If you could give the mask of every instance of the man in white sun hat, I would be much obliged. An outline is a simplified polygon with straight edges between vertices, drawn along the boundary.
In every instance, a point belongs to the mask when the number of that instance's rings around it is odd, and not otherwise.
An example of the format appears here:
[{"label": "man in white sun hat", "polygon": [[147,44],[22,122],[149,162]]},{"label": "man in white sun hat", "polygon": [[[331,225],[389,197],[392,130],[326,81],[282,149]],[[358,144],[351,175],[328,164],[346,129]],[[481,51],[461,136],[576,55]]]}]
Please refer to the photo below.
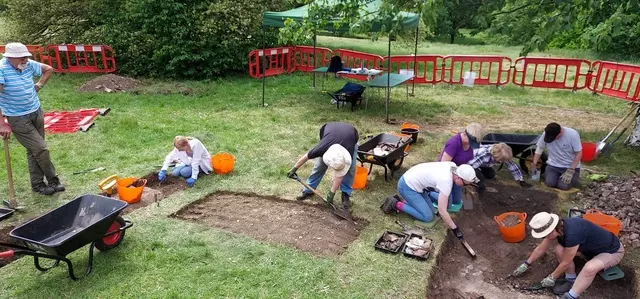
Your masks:
[{"label": "man in white sun hat", "polygon": [[[46,195],[51,195],[65,190],[59,179],[54,166],[51,160],[49,150],[45,141],[44,120],[44,114],[40,104],[38,93],[45,85],[53,73],[53,67],[28,59],[33,56],[28,50],[26,46],[20,43],[10,43],[6,45],[3,57],[0,61],[0,118],[6,116],[8,125],[0,119],[0,136],[6,139],[13,133],[17,140],[26,148],[31,185],[33,191]],[[33,77],[39,77],[39,81],[34,84]]]},{"label": "man in white sun hat", "polygon": [[381,207],[382,211],[386,213],[391,213],[395,211],[401,211],[412,216],[416,219],[425,222],[431,222],[436,212],[433,203],[437,202],[438,208],[438,212],[446,224],[451,228],[453,232],[459,239],[463,239],[463,233],[453,221],[447,210],[451,204],[459,204],[462,200],[460,192],[452,192],[456,188],[460,188],[463,186],[477,183],[478,181],[475,170],[470,165],[464,164],[457,166],[454,162],[448,161],[446,162],[436,162],[424,163],[414,166],[405,172],[398,182],[398,190],[403,200],[399,200],[393,196],[387,198]]},{"label": "man in white sun hat", "polygon": [[[517,276],[521,275],[528,270],[529,266],[546,253],[549,247],[557,240],[555,251],[559,264],[554,271],[541,281],[543,287],[553,287],[553,292],[558,295],[562,295],[561,299],[575,299],[590,286],[596,274],[603,270],[619,264],[624,255],[624,249],[618,238],[611,232],[587,220],[580,218],[568,218],[560,219],[558,215],[545,212],[540,212],[533,217],[528,225],[532,228],[531,234],[534,238],[543,239],[542,243],[537,246],[526,261],[515,270],[512,275]],[[576,277],[576,270],[573,258],[579,253],[589,259],[580,272]],[[564,279],[560,280],[562,274],[564,274]]]},{"label": "man in white sun hat", "polygon": [[[328,168],[332,169],[333,181],[326,199],[332,203],[338,188],[342,191],[342,202],[345,210],[349,210],[351,206],[350,198],[353,190],[352,187],[356,168],[357,142],[359,138],[357,130],[350,124],[342,122],[331,122],[324,125],[320,128],[320,142],[299,159],[287,174],[288,178],[295,178],[297,170],[310,159],[316,159],[315,163],[310,175],[307,180],[307,184],[315,189],[319,185],[321,180]],[[312,191],[305,188],[296,198],[298,200],[304,200],[309,198],[313,195]]]}]

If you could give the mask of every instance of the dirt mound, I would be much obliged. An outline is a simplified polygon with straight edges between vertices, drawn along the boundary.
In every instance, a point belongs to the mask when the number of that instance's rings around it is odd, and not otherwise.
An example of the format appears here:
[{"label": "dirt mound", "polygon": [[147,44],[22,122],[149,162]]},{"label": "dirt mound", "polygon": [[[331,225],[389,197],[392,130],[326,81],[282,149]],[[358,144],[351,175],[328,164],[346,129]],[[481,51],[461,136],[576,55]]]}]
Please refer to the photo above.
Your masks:
[{"label": "dirt mound", "polygon": [[140,85],[139,81],[134,79],[120,76],[112,74],[107,74],[95,78],[87,82],[79,88],[78,87],[77,91],[82,92],[90,92],[103,91],[108,92],[127,91],[131,91],[135,89]]},{"label": "dirt mound", "polygon": [[595,208],[606,214],[616,217],[622,221],[622,226],[620,240],[628,247],[640,247],[640,175],[628,178],[610,178],[603,182],[591,182],[584,191],[576,194],[576,198],[580,200],[584,209]]},{"label": "dirt mound", "polygon": [[247,235],[259,240],[292,246],[300,250],[321,256],[335,256],[343,252],[358,236],[363,228],[369,223],[364,219],[355,219],[357,224],[339,219],[326,208],[311,202],[299,202],[277,198],[265,197],[253,194],[243,194],[223,192],[216,192],[183,208],[173,216],[180,219],[196,222],[230,231],[236,233]]},{"label": "dirt mound", "polygon": [[[549,289],[536,292],[522,291],[522,287],[527,287],[539,282],[556,268],[557,262],[551,250],[539,260],[521,278],[507,278],[517,266],[521,264],[538,244],[539,240],[533,239],[528,231],[526,239],[519,243],[507,243],[502,240],[494,217],[505,212],[524,212],[528,214],[528,219],[537,213],[543,211],[553,211],[557,196],[555,194],[533,190],[524,190],[520,187],[490,184],[499,191],[495,193],[484,193],[471,211],[465,211],[455,220],[464,232],[465,239],[477,253],[477,259],[471,259],[459,241],[450,233],[438,259],[431,286],[428,290],[430,299],[454,298],[459,299],[475,299],[479,298],[490,299],[514,298],[529,299],[556,298]],[[591,286],[580,298],[596,298],[601,299],[634,298],[634,270],[621,265],[626,277],[620,280],[610,281],[597,277]],[[584,263],[577,257],[576,265],[579,271]]]}]

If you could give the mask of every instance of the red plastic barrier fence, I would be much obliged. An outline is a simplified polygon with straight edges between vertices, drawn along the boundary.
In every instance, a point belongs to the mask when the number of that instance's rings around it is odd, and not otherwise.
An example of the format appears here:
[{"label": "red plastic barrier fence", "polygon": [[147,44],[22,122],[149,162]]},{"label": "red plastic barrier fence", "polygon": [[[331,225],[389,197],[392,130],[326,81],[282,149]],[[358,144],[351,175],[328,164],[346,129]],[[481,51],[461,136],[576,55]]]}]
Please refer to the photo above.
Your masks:
[{"label": "red plastic barrier fence", "polygon": [[[366,69],[382,69],[382,65],[384,60],[383,56],[372,54],[344,49],[338,49],[334,51],[334,55],[339,55],[344,63],[343,66],[349,68],[360,68],[363,62]],[[358,80],[365,81],[368,79],[368,75],[354,74],[341,74],[341,76],[347,77]]]},{"label": "red plastic barrier fence", "polygon": [[406,83],[412,83],[415,81],[416,84],[435,84],[443,81],[443,71],[442,66],[444,57],[437,55],[417,55],[417,57],[412,55],[394,55],[389,60],[391,64],[391,69],[398,73],[402,70],[409,70],[414,72],[414,78]]},{"label": "red plastic barrier fence", "polygon": [[[269,48],[265,49],[266,53],[265,60],[265,65],[264,76],[273,76],[293,72],[295,69],[294,52],[292,47],[282,47],[278,48]],[[254,78],[259,78],[263,77],[263,70],[261,65],[263,53],[262,48],[257,50],[254,50],[249,53],[249,75]]]},{"label": "red plastic barrier fence", "polygon": [[69,44],[65,45],[50,45],[46,47],[46,50],[53,59],[51,66],[54,67],[55,72],[70,73],[108,73],[116,71],[116,64],[113,50],[110,46],[102,45],[84,45]]},{"label": "red plastic barrier fence", "polygon": [[[26,45],[27,49],[33,56],[31,59],[50,65],[52,64],[52,57],[49,56],[47,52],[45,47],[38,45]],[[4,53],[5,51],[5,45],[0,45],[0,53]]]},{"label": "red plastic barrier fence", "polygon": [[462,84],[464,81],[464,76],[466,72],[471,72],[475,73],[474,85],[492,85],[499,86],[509,83],[511,68],[511,59],[505,56],[465,55],[452,55],[444,57],[443,75],[443,82],[451,84]]},{"label": "red plastic barrier fence", "polygon": [[593,92],[635,102],[639,100],[640,86],[640,66],[604,61],[597,61],[592,64],[592,68],[595,74],[594,78],[590,83],[588,87]]},{"label": "red plastic barrier fence", "polygon": [[294,46],[294,56],[295,70],[306,72],[310,72],[314,69],[318,67],[328,66],[333,53],[330,49],[326,48],[318,47],[315,48],[315,59],[316,63],[314,65],[314,48],[310,46]]},{"label": "red plastic barrier fence", "polygon": [[591,77],[591,65],[589,61],[580,59],[548,58],[536,57],[523,57],[516,59],[512,82],[514,84],[523,87],[538,87],[560,89],[570,89],[574,91],[585,88],[590,84]]}]

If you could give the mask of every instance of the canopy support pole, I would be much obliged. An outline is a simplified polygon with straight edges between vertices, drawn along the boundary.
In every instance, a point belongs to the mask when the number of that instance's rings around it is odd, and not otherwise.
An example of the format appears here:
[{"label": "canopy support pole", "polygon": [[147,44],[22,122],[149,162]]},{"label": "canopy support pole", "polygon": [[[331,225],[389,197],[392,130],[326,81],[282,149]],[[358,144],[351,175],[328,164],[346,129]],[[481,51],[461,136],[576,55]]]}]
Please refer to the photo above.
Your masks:
[{"label": "canopy support pole", "polygon": [[265,38],[266,34],[264,26],[262,28],[262,47],[263,49],[261,57],[262,75],[262,107],[266,107],[265,104],[265,94],[266,66],[266,49]]},{"label": "canopy support pole", "polygon": [[416,26],[415,41],[414,60],[414,71],[413,75],[414,77],[412,81],[412,89],[411,96],[414,96],[415,84],[415,78],[416,80],[418,70],[417,59],[418,40],[419,38],[419,24],[417,28]]},{"label": "canopy support pole", "polygon": [[[317,64],[316,62],[317,58],[316,53],[317,33],[317,30],[314,25],[313,47],[313,59],[314,67],[313,69],[315,70],[317,68]],[[314,92],[318,91],[317,90],[316,79],[316,72],[314,71],[313,74],[313,80]]]},{"label": "canopy support pole", "polygon": [[387,58],[388,63],[387,70],[387,86],[386,107],[386,122],[389,123],[389,111],[390,91],[390,85],[391,65],[392,65],[390,59],[391,48],[391,44],[392,34],[389,35],[388,48],[388,54]]}]

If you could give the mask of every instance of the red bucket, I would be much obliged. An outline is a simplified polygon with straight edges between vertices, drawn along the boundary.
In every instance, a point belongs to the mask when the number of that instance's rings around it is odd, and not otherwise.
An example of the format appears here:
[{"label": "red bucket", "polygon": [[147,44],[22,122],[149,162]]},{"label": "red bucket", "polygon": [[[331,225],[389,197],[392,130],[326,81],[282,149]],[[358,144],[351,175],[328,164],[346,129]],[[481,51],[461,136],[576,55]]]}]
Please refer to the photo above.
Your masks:
[{"label": "red bucket", "polygon": [[581,161],[584,162],[588,162],[593,161],[596,157],[597,155],[596,150],[597,146],[596,143],[586,142],[582,142],[582,156]]}]

